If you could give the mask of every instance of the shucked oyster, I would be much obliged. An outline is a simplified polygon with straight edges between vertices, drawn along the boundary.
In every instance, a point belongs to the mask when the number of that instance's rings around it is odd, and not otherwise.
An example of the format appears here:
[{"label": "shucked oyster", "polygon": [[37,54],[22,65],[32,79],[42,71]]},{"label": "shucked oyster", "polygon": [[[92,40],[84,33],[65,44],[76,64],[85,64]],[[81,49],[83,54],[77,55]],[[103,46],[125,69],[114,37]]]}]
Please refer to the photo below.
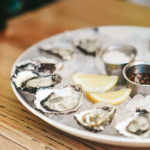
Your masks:
[{"label": "shucked oyster", "polygon": [[48,87],[52,87],[61,82],[61,76],[57,74],[45,76],[40,76],[39,74],[29,71],[21,71],[23,72],[19,72],[13,76],[12,77],[11,79],[14,84],[16,87],[16,88],[21,90],[30,92],[31,93],[35,93],[38,88],[45,87],[45,88]]},{"label": "shucked oyster", "polygon": [[100,43],[101,45],[100,38],[100,37],[97,31],[93,29],[89,29],[91,30],[84,30],[76,35],[73,41],[74,45],[80,50],[84,53],[86,54],[95,56],[95,52],[100,49]]},{"label": "shucked oyster", "polygon": [[84,111],[78,114],[76,114],[74,115],[75,119],[77,122],[78,123],[85,128],[92,131],[96,132],[104,130],[104,127],[110,124],[112,121],[114,117],[115,111],[116,113],[116,108],[113,106],[107,106],[107,103],[106,106],[104,106],[100,108],[95,108],[90,110]]},{"label": "shucked oyster", "polygon": [[148,136],[150,131],[150,127],[149,112],[147,110],[143,109],[137,109],[136,113],[132,116],[134,117],[128,118],[128,119],[117,124],[115,128],[119,131],[120,134],[122,134],[127,137],[135,138],[139,138],[146,137]]},{"label": "shucked oyster", "polygon": [[43,43],[40,47],[41,50],[48,53],[52,55],[58,56],[60,58],[64,60],[71,60],[74,56],[74,51],[73,53],[72,48],[69,43],[68,43],[64,41],[60,41],[62,42],[57,42]]},{"label": "shucked oyster", "polygon": [[44,113],[67,114],[73,112],[74,112],[80,107],[82,103],[83,95],[82,88],[78,85],[72,85],[70,86],[66,86],[61,88],[55,89],[39,89],[36,94],[35,97],[34,103],[37,110],[39,110]]},{"label": "shucked oyster", "polygon": [[36,58],[24,60],[18,63],[16,67],[17,69],[17,71],[22,71],[29,70],[39,73],[41,75],[48,75],[58,71],[63,68],[63,64],[61,63],[57,63],[54,59],[50,58],[40,57],[34,57]]},{"label": "shucked oyster", "polygon": [[58,71],[62,69],[63,66],[62,63],[53,64],[51,63],[41,63],[35,67],[35,72],[37,72],[41,75],[46,75],[53,74],[53,73]]}]

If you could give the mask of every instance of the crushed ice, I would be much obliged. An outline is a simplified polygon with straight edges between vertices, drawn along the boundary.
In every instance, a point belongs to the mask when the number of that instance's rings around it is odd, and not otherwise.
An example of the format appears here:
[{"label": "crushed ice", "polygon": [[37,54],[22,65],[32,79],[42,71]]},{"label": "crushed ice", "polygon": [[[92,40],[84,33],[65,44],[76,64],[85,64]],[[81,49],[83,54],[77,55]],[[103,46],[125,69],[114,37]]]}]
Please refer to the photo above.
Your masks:
[{"label": "crushed ice", "polygon": [[137,107],[143,108],[147,110],[148,111],[150,111],[150,95],[147,95],[145,98],[143,95],[139,94],[137,96],[136,94],[133,98],[133,99],[130,100],[126,106],[127,111],[128,110],[135,111]]}]

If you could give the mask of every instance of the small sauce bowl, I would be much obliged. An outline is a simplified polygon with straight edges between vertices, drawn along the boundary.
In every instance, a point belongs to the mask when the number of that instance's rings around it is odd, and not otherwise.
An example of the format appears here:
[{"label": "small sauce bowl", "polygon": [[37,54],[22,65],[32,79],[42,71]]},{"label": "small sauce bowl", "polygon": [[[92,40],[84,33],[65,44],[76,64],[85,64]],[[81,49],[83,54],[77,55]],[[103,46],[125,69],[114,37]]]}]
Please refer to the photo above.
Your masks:
[{"label": "small sauce bowl", "polygon": [[131,63],[130,63],[125,66],[123,70],[123,75],[127,82],[127,87],[131,88],[132,89],[131,96],[132,97],[136,95],[137,94],[143,94],[141,95],[145,96],[150,94],[150,85],[144,85],[138,84],[130,80],[128,77],[129,74],[145,74],[150,75],[150,63],[145,61],[136,61]]},{"label": "small sauce bowl", "polygon": [[[126,81],[123,75],[123,69],[125,66],[127,64],[133,61],[134,61],[135,58],[137,54],[137,50],[133,46],[121,44],[115,44],[117,45],[112,45],[103,50],[100,54],[100,57],[101,59],[104,63],[105,68],[107,75],[118,75],[119,77],[119,79],[117,84],[122,85],[126,84]],[[112,52],[118,52],[124,54],[129,57],[129,60],[124,62],[118,63],[112,63],[112,62],[110,63],[103,59],[103,57],[106,53],[110,52],[114,51]],[[115,60],[119,59],[119,57],[118,59],[116,55],[114,58]]]}]

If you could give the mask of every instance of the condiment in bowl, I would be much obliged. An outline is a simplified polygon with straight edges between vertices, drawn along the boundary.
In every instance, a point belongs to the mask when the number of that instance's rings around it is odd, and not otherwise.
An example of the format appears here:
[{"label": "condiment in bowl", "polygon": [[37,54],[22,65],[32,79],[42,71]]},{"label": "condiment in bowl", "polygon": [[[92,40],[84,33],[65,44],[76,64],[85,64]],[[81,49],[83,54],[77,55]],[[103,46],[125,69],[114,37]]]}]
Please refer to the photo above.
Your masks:
[{"label": "condiment in bowl", "polygon": [[108,75],[118,75],[119,77],[118,84],[122,85],[126,83],[126,81],[124,77],[122,72],[124,67],[126,67],[124,66],[130,62],[134,61],[135,57],[137,54],[137,50],[133,46],[121,44],[117,44],[119,45],[112,45],[108,47],[101,52],[100,57],[104,63],[105,67],[105,69]]},{"label": "condiment in bowl", "polygon": [[145,61],[136,61],[131,63],[130,63],[124,67],[123,72],[123,74],[127,82],[127,87],[131,88],[132,90],[131,95],[132,97],[137,94],[141,94],[145,96],[150,94],[150,63]]}]

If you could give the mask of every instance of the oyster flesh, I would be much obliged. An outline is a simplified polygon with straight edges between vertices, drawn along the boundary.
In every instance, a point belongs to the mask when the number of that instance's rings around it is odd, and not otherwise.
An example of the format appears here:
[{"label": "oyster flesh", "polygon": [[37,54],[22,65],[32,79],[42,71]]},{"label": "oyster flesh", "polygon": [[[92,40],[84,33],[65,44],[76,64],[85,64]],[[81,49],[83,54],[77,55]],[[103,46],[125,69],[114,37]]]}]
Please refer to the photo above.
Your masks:
[{"label": "oyster flesh", "polygon": [[89,30],[88,31],[86,30],[81,32],[77,35],[76,36],[73,41],[74,45],[81,51],[86,54],[90,55],[95,56],[96,52],[96,51],[100,49],[100,46],[101,42],[100,37],[98,33],[99,32],[93,29]]},{"label": "oyster flesh", "polygon": [[84,128],[94,132],[96,132],[104,130],[104,127],[110,124],[112,121],[114,117],[115,111],[116,113],[116,108],[115,106],[111,106],[111,107],[106,104],[107,105],[100,108],[95,108],[90,110],[84,111],[78,114],[74,114],[75,119],[77,122],[79,124],[84,127]]},{"label": "oyster flesh", "polygon": [[34,105],[35,103],[35,108],[40,111],[44,113],[48,113],[62,114],[66,114],[74,112],[81,106],[83,97],[82,87],[79,86],[81,85],[69,85],[71,86],[66,86],[61,88],[55,89],[43,89],[43,88],[38,90],[35,96]]},{"label": "oyster flesh", "polygon": [[45,43],[40,46],[40,50],[41,50],[48,53],[52,55],[58,56],[60,58],[64,60],[69,60],[73,59],[74,55],[74,51],[73,53],[72,48],[69,43],[68,43],[64,41],[60,41],[62,42],[57,42]]},{"label": "oyster flesh", "polygon": [[150,127],[149,112],[147,110],[143,109],[137,109],[135,114],[131,117],[126,120],[119,123],[114,127],[120,132],[118,133],[122,134],[127,137],[135,138],[139,138],[146,137],[148,136],[150,131]]},{"label": "oyster flesh", "polygon": [[35,93],[37,89],[42,87],[43,89],[43,87],[47,88],[48,87],[52,87],[61,82],[62,77],[58,74],[44,76],[40,76],[40,75],[31,71],[21,71],[23,72],[19,72],[13,76],[12,75],[11,81],[13,82],[17,89],[25,91],[32,93]]}]

